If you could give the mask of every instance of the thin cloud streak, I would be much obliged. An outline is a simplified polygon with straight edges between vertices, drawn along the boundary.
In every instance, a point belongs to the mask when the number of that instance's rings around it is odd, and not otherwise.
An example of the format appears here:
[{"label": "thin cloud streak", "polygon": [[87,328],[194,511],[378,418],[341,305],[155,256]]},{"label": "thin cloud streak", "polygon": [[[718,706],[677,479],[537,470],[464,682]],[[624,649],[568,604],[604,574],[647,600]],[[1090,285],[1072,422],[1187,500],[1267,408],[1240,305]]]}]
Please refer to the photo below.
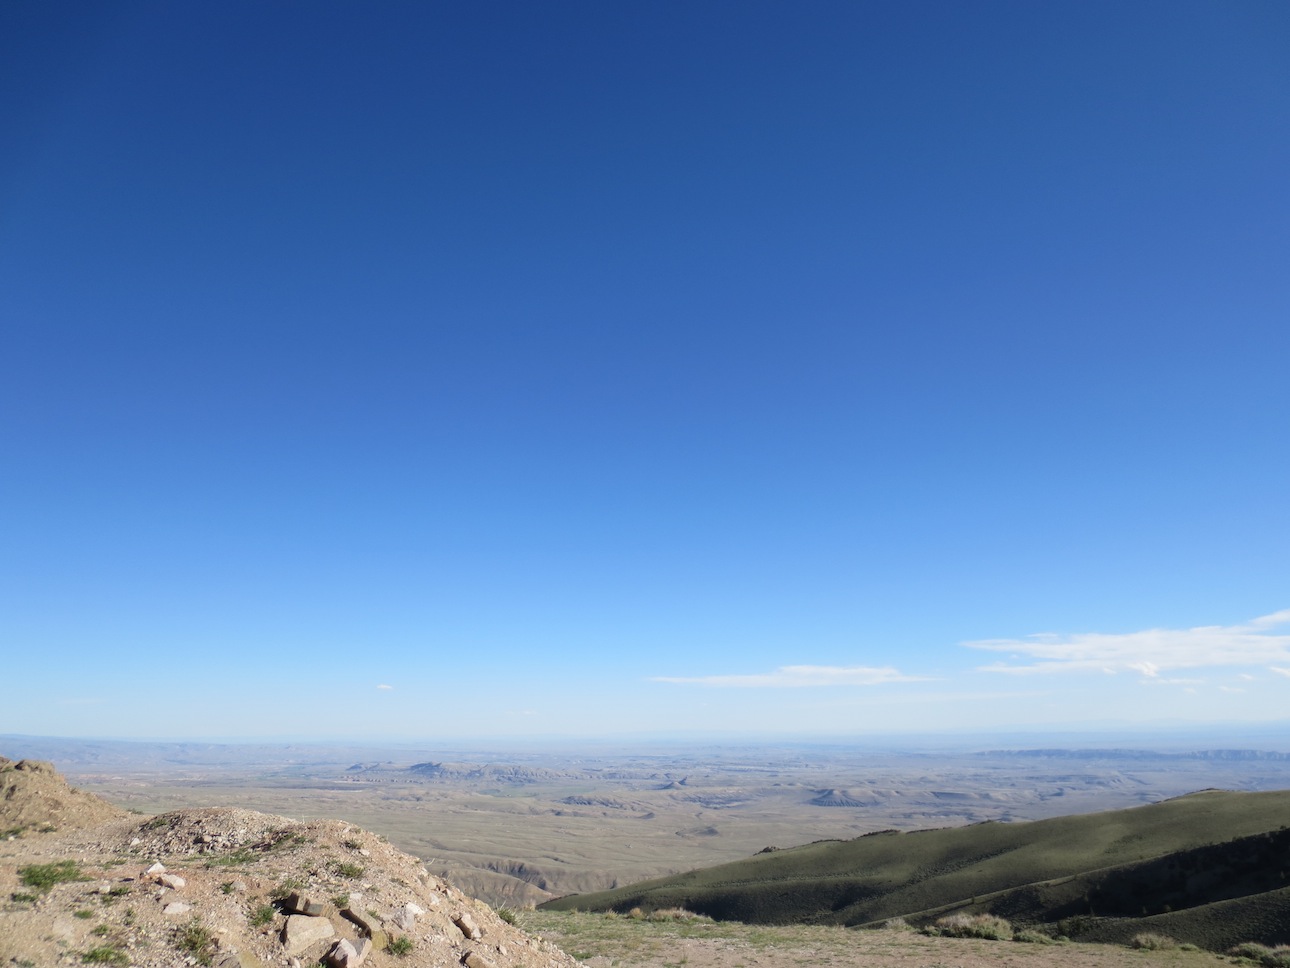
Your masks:
[{"label": "thin cloud streak", "polygon": [[925,677],[907,675],[892,667],[850,667],[798,665],[780,667],[770,673],[702,676],[698,677],[673,677],[661,676],[651,677],[651,681],[678,684],[686,684],[730,688],[787,688],[845,686],[872,686],[895,682],[932,681]]},{"label": "thin cloud streak", "polygon": [[1274,630],[1290,625],[1290,610],[1282,610],[1239,625],[1198,627],[1189,629],[1153,629],[1126,634],[1080,633],[1069,635],[1041,634],[1019,639],[980,640],[961,643],[968,648],[1013,653],[1012,659],[1030,658],[1032,662],[999,662],[979,668],[979,671],[1019,675],[1083,672],[1136,673],[1153,680],[1171,670],[1212,667],[1262,665],[1282,674],[1290,674],[1272,663],[1290,662],[1290,633],[1274,634]]}]

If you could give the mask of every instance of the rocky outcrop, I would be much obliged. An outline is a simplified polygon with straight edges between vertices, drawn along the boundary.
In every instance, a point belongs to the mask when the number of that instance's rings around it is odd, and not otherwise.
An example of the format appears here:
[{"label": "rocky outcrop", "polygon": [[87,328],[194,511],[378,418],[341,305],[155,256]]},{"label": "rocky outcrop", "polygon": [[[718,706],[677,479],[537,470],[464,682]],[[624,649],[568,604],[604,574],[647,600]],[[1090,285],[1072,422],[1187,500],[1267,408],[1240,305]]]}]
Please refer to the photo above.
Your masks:
[{"label": "rocky outcrop", "polygon": [[107,821],[44,834],[25,826],[0,839],[0,895],[11,899],[0,911],[0,964],[47,964],[83,958],[153,968],[198,962],[228,968],[324,964],[333,968],[357,968],[366,963],[387,963],[374,954],[393,948],[406,968],[462,964],[475,968],[576,968],[576,963],[556,946],[530,937],[371,832],[337,820],[302,821],[233,808],[176,811],[149,818],[129,816],[95,798],[71,789],[49,765],[5,761],[0,774],[29,822],[42,825],[56,808],[61,818],[105,816]]}]

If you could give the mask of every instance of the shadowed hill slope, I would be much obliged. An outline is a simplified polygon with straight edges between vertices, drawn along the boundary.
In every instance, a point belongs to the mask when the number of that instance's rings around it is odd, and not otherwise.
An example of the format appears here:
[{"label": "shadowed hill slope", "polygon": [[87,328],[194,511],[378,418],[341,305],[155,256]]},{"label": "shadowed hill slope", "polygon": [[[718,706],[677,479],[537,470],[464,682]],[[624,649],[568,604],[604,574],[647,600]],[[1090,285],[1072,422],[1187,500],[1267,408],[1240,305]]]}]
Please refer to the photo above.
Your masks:
[{"label": "shadowed hill slope", "polygon": [[717,918],[764,923],[867,924],[898,916],[921,922],[952,911],[994,911],[1026,922],[1051,922],[1083,916],[1147,917],[1268,892],[1281,893],[1290,864],[1290,836],[1282,829],[1290,820],[1290,791],[1251,793],[1207,791],[1138,808],[1016,824],[993,823],[907,833],[884,832],[846,841],[823,842],[757,855],[742,861],[598,893],[561,898],[543,907],[588,910],[682,907]]}]

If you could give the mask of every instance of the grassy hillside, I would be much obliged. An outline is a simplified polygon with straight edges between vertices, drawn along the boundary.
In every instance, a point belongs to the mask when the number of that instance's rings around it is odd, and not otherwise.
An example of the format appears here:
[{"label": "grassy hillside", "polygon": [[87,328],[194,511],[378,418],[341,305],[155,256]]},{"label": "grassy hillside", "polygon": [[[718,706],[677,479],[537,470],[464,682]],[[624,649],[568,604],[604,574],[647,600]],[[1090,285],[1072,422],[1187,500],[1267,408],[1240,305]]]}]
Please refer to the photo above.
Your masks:
[{"label": "grassy hillside", "polygon": [[560,898],[543,907],[597,911],[682,907],[720,919],[759,923],[868,924],[896,916],[924,922],[954,910],[995,911],[1022,922],[1056,922],[1062,918],[1091,932],[1088,916],[1125,918],[1168,917],[1175,912],[1273,892],[1264,905],[1282,911],[1290,861],[1290,791],[1251,793],[1207,791],[1143,807],[1025,823],[993,823],[907,833],[878,833],[847,841],[830,841],[756,855],[746,860],[604,892]]}]

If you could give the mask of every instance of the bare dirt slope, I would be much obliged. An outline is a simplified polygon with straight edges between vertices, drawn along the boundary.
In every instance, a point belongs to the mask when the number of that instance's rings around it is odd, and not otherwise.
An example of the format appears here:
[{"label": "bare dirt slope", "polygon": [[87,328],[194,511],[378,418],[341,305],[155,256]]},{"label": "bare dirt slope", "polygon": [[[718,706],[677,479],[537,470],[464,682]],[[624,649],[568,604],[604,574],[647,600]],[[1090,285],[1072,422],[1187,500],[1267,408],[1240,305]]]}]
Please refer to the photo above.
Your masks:
[{"label": "bare dirt slope", "polygon": [[72,830],[92,826],[126,816],[126,812],[92,794],[70,787],[50,762],[26,759],[15,762],[0,755],[0,838],[20,834],[27,830]]},{"label": "bare dirt slope", "polygon": [[[483,904],[429,874],[416,859],[395,849],[378,836],[338,820],[302,821],[233,808],[183,810],[150,818],[126,815],[96,798],[70,789],[52,769],[33,769],[6,762],[0,775],[6,782],[0,862],[0,964],[22,966],[94,963],[151,968],[199,964],[238,968],[272,965],[313,965],[333,954],[350,955],[339,943],[348,942],[354,953],[347,964],[419,966],[465,964],[471,968],[571,968],[575,961],[554,945],[530,937]],[[42,816],[35,806],[44,803],[52,812]]]}]

